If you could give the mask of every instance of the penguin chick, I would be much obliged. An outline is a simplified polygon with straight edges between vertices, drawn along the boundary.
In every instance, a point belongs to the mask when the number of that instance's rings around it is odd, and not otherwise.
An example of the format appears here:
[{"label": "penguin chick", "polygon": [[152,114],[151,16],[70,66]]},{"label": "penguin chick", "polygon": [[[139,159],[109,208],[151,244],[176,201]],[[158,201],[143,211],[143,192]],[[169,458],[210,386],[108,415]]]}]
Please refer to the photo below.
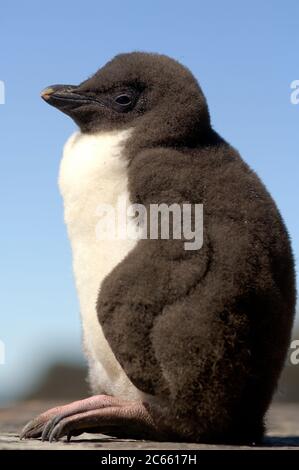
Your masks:
[{"label": "penguin chick", "polygon": [[[197,82],[189,71],[174,60],[162,55],[136,52],[117,56],[79,86],[56,85],[43,90],[42,99],[71,117],[81,129],[66,142],[58,181],[64,200],[65,218],[72,247],[74,270],[82,317],[84,345],[89,364],[89,375],[94,397],[49,410],[36,418],[23,429],[22,437],[40,437],[50,441],[84,432],[100,432],[119,437],[206,442],[251,442],[261,439],[264,431],[263,419],[272,397],[286,356],[295,309],[295,281],[293,260],[288,234],[277,208],[263,184],[235,150],[212,129],[206,100]],[[121,194],[130,203],[142,204],[148,211],[152,204],[204,204],[203,245],[199,250],[185,250],[183,239],[124,239],[98,240],[96,236],[97,206],[104,203],[115,207]]]}]

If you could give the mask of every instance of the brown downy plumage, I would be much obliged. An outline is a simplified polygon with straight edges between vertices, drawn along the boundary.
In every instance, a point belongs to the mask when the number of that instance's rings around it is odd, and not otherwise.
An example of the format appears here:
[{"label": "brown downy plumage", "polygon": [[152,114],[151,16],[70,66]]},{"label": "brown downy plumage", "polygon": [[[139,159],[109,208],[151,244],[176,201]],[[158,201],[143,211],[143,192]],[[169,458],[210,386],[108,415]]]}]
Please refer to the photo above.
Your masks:
[{"label": "brown downy plumage", "polygon": [[[204,240],[201,250],[184,250],[184,240],[142,239],[107,276],[101,286],[97,301],[98,318],[105,336],[117,360],[127,376],[137,389],[155,398],[144,403],[161,434],[156,438],[196,441],[249,442],[261,439],[263,432],[263,419],[272,397],[287,352],[295,307],[294,265],[288,234],[275,203],[257,176],[241,158],[239,154],[212,129],[205,98],[195,79],[187,69],[166,56],[144,53],[121,54],[78,87],[57,88],[58,92],[46,97],[49,102],[71,116],[85,134],[127,129],[134,129],[125,144],[123,155],[127,162],[128,185],[131,203],[143,204],[147,209],[153,204],[203,204],[204,218]],[[75,94],[86,101],[80,107],[62,99],[64,92]],[[127,97],[115,101],[116,93]]]}]

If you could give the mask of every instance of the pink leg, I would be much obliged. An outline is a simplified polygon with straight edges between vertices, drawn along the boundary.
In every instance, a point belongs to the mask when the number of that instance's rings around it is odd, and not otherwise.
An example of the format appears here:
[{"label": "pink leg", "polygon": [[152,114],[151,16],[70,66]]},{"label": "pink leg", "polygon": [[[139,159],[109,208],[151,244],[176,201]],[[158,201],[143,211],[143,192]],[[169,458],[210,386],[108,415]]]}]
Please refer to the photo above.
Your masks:
[{"label": "pink leg", "polygon": [[66,435],[69,440],[72,435],[78,435],[84,432],[97,432],[109,434],[119,437],[144,438],[150,438],[159,439],[161,436],[153,420],[145,406],[141,401],[129,401],[110,396],[102,395],[98,395],[63,406],[50,409],[27,424],[21,433],[20,438],[35,438],[40,437],[44,440],[54,441]]}]

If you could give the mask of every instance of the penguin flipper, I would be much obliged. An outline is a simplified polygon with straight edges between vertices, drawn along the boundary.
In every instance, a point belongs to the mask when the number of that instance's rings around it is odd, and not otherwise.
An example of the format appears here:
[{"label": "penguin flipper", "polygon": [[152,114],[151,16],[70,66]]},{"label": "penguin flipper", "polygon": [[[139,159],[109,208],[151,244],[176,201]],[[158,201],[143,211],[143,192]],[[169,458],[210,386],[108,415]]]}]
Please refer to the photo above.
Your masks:
[{"label": "penguin flipper", "polygon": [[[155,325],[161,315],[178,302],[186,297],[198,284],[202,282],[209,268],[210,251],[208,241],[197,253],[185,251],[181,240],[140,240],[134,250],[107,277],[102,284],[97,303],[98,317],[105,336],[118,361],[134,385],[145,393],[162,396],[167,393],[168,386],[153,344],[153,334]],[[181,328],[175,320],[172,328]],[[171,342],[171,336],[164,339]]]}]

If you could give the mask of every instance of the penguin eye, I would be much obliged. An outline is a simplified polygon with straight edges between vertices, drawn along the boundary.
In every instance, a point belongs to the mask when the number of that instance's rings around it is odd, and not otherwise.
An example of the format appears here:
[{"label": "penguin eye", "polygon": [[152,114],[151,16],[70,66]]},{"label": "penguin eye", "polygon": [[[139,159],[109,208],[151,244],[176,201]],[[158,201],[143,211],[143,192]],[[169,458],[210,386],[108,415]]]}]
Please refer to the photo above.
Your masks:
[{"label": "penguin eye", "polygon": [[123,107],[128,106],[132,103],[131,96],[127,94],[123,93],[114,98],[114,101],[119,105]]}]

